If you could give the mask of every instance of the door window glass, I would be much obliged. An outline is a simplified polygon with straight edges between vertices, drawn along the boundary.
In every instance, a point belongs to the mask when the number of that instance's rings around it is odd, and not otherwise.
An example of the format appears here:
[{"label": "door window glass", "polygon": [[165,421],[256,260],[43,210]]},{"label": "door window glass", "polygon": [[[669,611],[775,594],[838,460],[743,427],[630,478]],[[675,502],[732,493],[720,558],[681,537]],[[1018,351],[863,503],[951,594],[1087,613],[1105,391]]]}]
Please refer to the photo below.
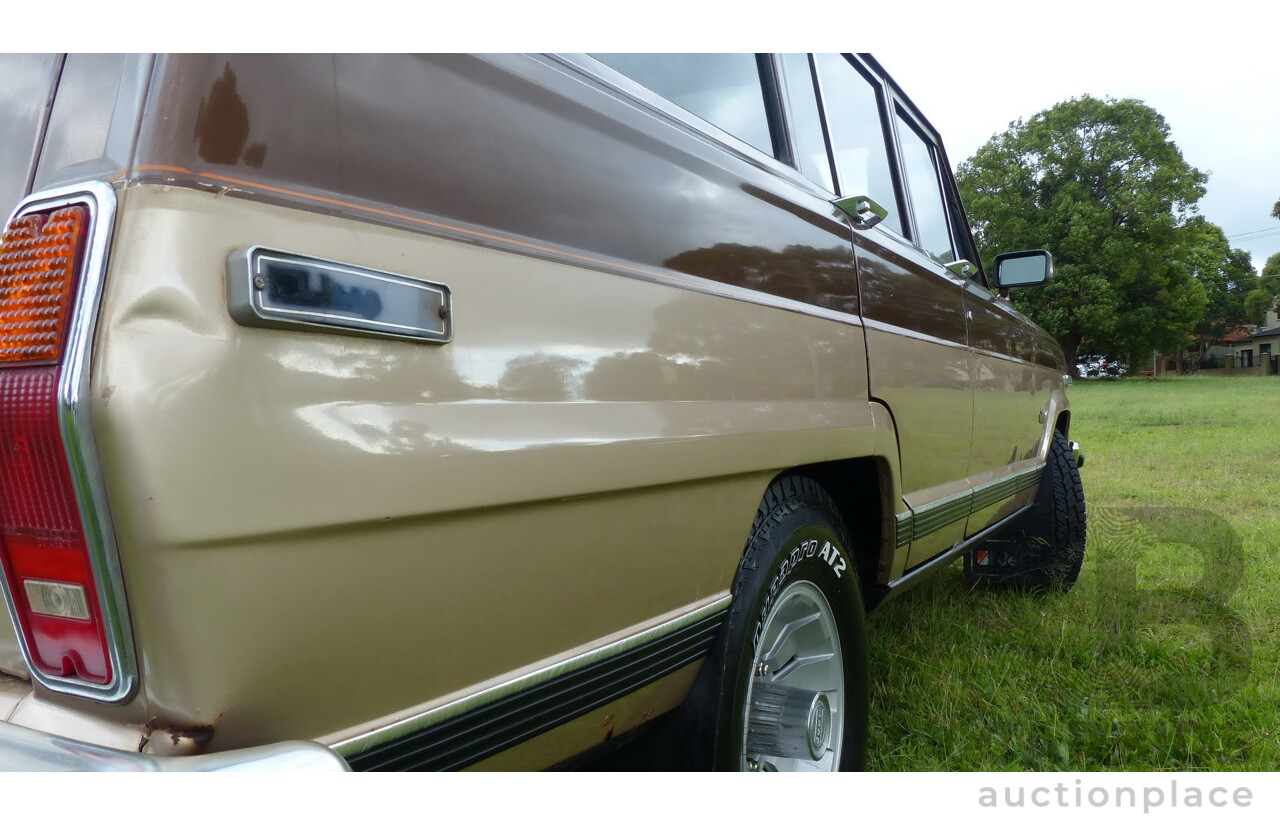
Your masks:
[{"label": "door window glass", "polygon": [[889,211],[882,224],[902,235],[902,226],[891,173],[876,88],[840,54],[822,54],[814,56],[823,92],[823,99],[841,196],[867,195]]},{"label": "door window glass", "polygon": [[774,154],[758,64],[755,54],[732,54],[592,54],[595,58],[681,107],[769,154]]},{"label": "door window glass", "polygon": [[940,180],[934,154],[923,136],[899,114],[898,119],[898,129],[907,188],[909,192],[917,231],[916,243],[924,249],[944,262],[955,261],[948,229],[947,212],[940,187]]},{"label": "door window glass", "polygon": [[814,82],[808,55],[791,53],[781,56],[791,115],[790,129],[797,153],[797,167],[806,177],[831,192],[835,192],[827,146],[823,131]]}]

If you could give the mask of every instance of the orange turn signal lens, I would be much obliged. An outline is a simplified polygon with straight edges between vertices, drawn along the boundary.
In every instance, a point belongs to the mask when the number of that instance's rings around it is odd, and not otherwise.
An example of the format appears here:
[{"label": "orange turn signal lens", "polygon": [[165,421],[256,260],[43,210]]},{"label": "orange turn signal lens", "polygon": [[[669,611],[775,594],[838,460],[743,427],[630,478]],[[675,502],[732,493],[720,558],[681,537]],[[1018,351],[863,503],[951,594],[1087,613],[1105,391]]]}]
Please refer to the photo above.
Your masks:
[{"label": "orange turn signal lens", "polygon": [[88,227],[88,212],[84,206],[72,205],[51,212],[23,215],[12,220],[6,228],[0,246],[0,365],[56,363],[60,357],[82,246],[81,240]]}]

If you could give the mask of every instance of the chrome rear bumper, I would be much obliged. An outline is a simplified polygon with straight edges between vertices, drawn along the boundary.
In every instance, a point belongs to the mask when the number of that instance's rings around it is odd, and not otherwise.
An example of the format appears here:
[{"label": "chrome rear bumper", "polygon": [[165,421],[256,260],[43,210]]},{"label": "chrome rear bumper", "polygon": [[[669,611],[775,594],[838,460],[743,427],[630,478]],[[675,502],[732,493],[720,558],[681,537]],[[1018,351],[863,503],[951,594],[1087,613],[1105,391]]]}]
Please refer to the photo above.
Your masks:
[{"label": "chrome rear bumper", "polygon": [[0,771],[155,772],[259,771],[264,772],[319,771],[337,772],[350,770],[344,759],[333,751],[314,742],[296,741],[199,756],[158,756],[117,750],[40,732],[7,722],[0,722]]}]

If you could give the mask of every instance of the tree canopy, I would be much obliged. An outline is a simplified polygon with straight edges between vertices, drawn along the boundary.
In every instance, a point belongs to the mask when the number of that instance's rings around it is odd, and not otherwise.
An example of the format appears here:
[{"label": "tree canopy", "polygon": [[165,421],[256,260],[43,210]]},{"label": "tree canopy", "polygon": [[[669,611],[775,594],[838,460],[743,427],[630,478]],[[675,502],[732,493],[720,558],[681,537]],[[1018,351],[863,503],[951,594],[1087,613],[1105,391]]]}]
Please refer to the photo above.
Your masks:
[{"label": "tree canopy", "polygon": [[1189,266],[1193,276],[1204,287],[1206,298],[1206,310],[1192,331],[1203,340],[1219,340],[1232,330],[1253,322],[1247,304],[1248,295],[1258,282],[1250,254],[1244,250],[1231,248],[1223,229],[1199,216],[1195,216],[1188,220],[1183,232],[1185,262]]},{"label": "tree canopy", "polygon": [[1264,278],[1280,278],[1280,251],[1271,255],[1264,264],[1261,276]]},{"label": "tree canopy", "polygon": [[1243,318],[1243,278],[1253,276],[1247,253],[1231,249],[1220,228],[1196,215],[1195,205],[1204,194],[1207,175],[1188,164],[1172,140],[1167,123],[1159,113],[1137,100],[1099,99],[1087,96],[1058,104],[992,138],[958,169],[957,180],[988,270],[996,253],[1035,248],[1048,249],[1054,256],[1055,279],[1043,287],[1014,291],[1013,303],[1056,337],[1072,362],[1085,342],[1091,351],[1124,357],[1148,354],[1153,349],[1171,353],[1186,345],[1192,333],[1213,334]]},{"label": "tree canopy", "polygon": [[1255,287],[1251,289],[1245,297],[1245,311],[1249,324],[1265,325],[1267,312],[1275,306],[1277,296],[1280,292],[1280,251],[1269,257],[1264,266]]}]

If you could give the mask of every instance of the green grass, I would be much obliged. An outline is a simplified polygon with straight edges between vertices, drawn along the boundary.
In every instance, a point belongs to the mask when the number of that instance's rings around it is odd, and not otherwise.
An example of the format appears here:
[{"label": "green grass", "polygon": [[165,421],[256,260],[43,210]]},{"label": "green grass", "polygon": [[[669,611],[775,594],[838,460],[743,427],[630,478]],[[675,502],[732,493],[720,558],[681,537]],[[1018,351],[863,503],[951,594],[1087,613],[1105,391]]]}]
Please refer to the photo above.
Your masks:
[{"label": "green grass", "polygon": [[1067,595],[1031,596],[968,587],[958,564],[871,615],[871,768],[879,770],[1274,770],[1280,766],[1280,553],[1280,378],[1195,378],[1077,382],[1071,389],[1073,439],[1081,442],[1088,460],[1082,470],[1089,510],[1089,541],[1081,579]]}]

